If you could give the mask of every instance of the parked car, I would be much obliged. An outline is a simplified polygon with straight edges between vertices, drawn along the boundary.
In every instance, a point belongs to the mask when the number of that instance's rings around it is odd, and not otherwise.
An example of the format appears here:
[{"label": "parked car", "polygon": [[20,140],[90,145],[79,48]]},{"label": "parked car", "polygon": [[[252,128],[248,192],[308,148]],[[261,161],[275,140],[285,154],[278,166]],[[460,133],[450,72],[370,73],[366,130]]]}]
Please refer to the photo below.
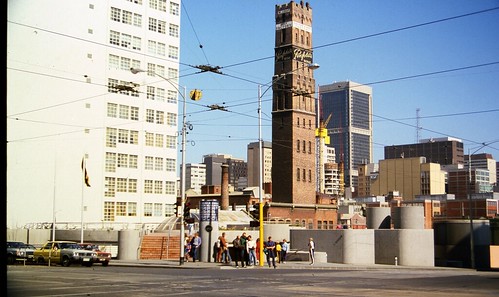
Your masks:
[{"label": "parked car", "polygon": [[66,267],[72,264],[77,263],[89,267],[93,265],[94,260],[97,257],[94,251],[83,250],[78,243],[70,241],[47,241],[41,248],[34,250],[34,258],[37,263],[42,264],[49,262],[59,264]]},{"label": "parked car", "polygon": [[15,263],[17,261],[25,261],[32,262],[33,260],[33,255],[34,251],[36,248],[34,246],[20,242],[8,241],[7,244],[7,264],[11,265]]},{"label": "parked car", "polygon": [[93,251],[96,253],[96,257],[93,261],[94,265],[96,263],[100,263],[104,266],[108,266],[109,263],[111,259],[111,253],[109,252],[101,251],[98,245],[90,243],[79,243],[80,247],[85,250]]}]

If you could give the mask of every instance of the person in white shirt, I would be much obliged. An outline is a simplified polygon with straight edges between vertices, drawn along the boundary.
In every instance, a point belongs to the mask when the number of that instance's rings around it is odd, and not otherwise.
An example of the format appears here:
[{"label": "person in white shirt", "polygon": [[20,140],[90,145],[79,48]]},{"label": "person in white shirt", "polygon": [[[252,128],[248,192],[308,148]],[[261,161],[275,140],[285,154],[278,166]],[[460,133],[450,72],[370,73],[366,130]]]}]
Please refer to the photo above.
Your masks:
[{"label": "person in white shirt", "polygon": [[250,234],[247,238],[246,246],[247,248],[247,252],[249,256],[249,264],[250,266],[257,265],[256,258],[256,242],[253,240],[251,235]]},{"label": "person in white shirt", "polygon": [[313,265],[315,261],[314,254],[315,248],[315,244],[312,237],[311,239],[310,237],[309,241],[308,246],[309,251],[310,265]]},{"label": "person in white shirt", "polygon": [[281,245],[281,263],[286,263],[286,257],[287,253],[289,250],[289,244],[286,239],[283,239],[283,243]]}]

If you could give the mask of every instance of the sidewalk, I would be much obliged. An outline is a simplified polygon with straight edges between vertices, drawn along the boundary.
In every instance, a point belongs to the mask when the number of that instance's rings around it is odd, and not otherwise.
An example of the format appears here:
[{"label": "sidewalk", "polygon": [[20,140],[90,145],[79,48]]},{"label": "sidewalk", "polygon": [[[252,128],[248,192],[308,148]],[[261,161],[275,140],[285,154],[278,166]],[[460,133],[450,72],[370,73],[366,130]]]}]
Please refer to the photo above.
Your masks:
[{"label": "sidewalk", "polygon": [[[234,264],[228,264],[209,262],[203,262],[199,261],[195,262],[185,262],[180,266],[179,261],[167,260],[116,260],[112,259],[109,265],[114,266],[150,267],[159,268],[171,268],[194,269],[269,269],[268,265],[265,262],[264,266],[253,266],[242,268],[243,267],[236,268]],[[314,265],[310,265],[308,261],[290,261],[292,262],[280,263],[277,264],[277,269],[317,269],[340,270],[369,270],[392,269],[411,269],[444,270],[466,269],[467,268],[438,267],[400,266],[379,264],[351,264],[329,263],[314,263]]]}]

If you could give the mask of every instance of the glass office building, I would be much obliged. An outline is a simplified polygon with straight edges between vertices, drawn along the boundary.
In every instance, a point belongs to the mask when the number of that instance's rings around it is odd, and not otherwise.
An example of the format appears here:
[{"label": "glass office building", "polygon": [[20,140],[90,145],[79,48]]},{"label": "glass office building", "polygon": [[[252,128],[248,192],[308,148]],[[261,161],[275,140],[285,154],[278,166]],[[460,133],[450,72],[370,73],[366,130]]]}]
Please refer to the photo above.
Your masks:
[{"label": "glass office building", "polygon": [[335,148],[337,163],[343,163],[345,188],[350,188],[354,193],[358,183],[358,165],[372,163],[372,90],[370,87],[349,81],[335,83],[328,85],[320,86],[320,99],[319,106],[322,116],[326,119],[330,114],[332,115],[327,127],[331,141],[330,146]]}]

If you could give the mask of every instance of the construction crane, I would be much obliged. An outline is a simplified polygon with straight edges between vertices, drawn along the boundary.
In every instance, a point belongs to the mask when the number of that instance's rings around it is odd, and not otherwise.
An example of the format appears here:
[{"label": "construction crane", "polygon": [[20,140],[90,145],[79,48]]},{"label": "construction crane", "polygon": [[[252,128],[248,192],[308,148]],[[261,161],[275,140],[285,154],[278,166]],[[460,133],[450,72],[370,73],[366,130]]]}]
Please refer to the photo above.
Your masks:
[{"label": "construction crane", "polygon": [[321,121],[318,128],[316,129],[315,134],[316,138],[318,138],[319,148],[319,159],[318,163],[319,169],[319,192],[324,194],[325,190],[325,184],[324,155],[324,146],[330,143],[330,138],[328,134],[327,126],[331,118],[332,114],[331,112],[325,121]]}]

